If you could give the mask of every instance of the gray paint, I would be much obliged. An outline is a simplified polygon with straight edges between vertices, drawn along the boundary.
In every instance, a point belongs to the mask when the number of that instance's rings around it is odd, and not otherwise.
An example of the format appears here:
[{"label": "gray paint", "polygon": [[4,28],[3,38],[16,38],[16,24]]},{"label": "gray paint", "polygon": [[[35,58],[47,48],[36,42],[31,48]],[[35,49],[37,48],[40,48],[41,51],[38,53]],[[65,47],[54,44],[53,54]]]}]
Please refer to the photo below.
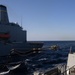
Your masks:
[{"label": "gray paint", "polygon": [[5,6],[1,5],[0,6],[0,23],[5,24],[9,23],[8,15],[7,12],[7,8]]}]

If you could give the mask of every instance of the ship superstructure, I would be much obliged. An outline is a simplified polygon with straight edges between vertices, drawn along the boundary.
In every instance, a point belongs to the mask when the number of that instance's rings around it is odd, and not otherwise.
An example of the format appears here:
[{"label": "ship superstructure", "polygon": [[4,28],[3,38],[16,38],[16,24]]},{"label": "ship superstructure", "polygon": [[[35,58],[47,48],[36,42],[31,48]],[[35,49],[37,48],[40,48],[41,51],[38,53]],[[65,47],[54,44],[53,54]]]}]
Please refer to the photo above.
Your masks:
[{"label": "ship superstructure", "polygon": [[26,42],[26,30],[23,30],[21,26],[20,27],[18,23],[10,23],[9,20],[8,16],[7,9],[4,5],[0,5],[0,33],[3,34],[1,33],[6,34],[4,33],[9,33],[10,37],[8,40],[8,41],[13,42]]},{"label": "ship superstructure", "polygon": [[18,50],[22,51],[23,49],[23,51],[28,50],[33,50],[33,48],[36,49],[37,48],[41,48],[43,45],[43,43],[37,43],[31,42],[27,42],[27,34],[26,30],[22,30],[24,29],[17,23],[12,23],[14,22],[10,23],[9,20],[6,6],[2,5],[0,5],[0,56],[2,56],[9,55],[11,50],[14,49],[18,51]]}]

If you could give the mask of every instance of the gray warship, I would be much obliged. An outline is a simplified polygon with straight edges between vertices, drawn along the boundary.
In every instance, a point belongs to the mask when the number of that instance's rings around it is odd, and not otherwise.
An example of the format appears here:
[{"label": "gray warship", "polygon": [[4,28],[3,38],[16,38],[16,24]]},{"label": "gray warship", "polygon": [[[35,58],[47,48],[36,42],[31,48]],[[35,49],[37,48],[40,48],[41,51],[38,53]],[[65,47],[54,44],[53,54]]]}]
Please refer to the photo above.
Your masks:
[{"label": "gray warship", "polygon": [[7,11],[7,7],[3,5],[0,5],[0,56],[4,56],[9,55],[12,49],[15,50],[20,51],[24,51],[24,52],[29,50],[33,50],[41,48],[43,45],[43,43],[41,42],[28,42],[27,39],[27,31],[26,30],[22,30],[24,29],[17,23],[12,23],[14,22],[10,23],[9,20]]}]

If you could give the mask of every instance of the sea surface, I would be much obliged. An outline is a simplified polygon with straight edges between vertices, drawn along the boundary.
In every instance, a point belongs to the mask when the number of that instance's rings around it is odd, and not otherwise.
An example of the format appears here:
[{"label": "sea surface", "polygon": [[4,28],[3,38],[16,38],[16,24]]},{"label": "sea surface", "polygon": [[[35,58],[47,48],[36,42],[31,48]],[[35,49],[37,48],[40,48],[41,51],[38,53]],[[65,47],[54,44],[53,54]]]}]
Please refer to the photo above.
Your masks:
[{"label": "sea surface", "polygon": [[[67,62],[68,53],[70,52],[70,46],[72,48],[71,52],[75,52],[75,41],[41,41],[44,42],[44,45],[42,50],[40,51],[38,52],[40,53],[35,53],[31,55],[26,56],[28,57],[23,57],[22,55],[21,59],[23,62],[24,63],[22,67],[16,70],[17,69],[13,70],[12,70],[7,74],[5,75],[33,75],[33,72],[37,70],[41,70],[39,69],[44,70],[50,68],[56,67],[56,65],[62,64],[66,64]],[[52,50],[48,48],[53,45],[57,45],[61,48],[57,50]]]}]

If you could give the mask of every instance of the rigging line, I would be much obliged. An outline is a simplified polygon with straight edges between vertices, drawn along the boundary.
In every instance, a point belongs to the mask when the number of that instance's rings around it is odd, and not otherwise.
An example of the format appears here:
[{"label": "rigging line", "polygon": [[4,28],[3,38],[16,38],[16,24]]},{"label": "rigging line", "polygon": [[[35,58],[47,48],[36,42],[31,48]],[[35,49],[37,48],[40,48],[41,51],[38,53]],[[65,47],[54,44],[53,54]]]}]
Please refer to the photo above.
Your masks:
[{"label": "rigging line", "polygon": [[22,16],[21,18],[21,28],[22,26]]}]

